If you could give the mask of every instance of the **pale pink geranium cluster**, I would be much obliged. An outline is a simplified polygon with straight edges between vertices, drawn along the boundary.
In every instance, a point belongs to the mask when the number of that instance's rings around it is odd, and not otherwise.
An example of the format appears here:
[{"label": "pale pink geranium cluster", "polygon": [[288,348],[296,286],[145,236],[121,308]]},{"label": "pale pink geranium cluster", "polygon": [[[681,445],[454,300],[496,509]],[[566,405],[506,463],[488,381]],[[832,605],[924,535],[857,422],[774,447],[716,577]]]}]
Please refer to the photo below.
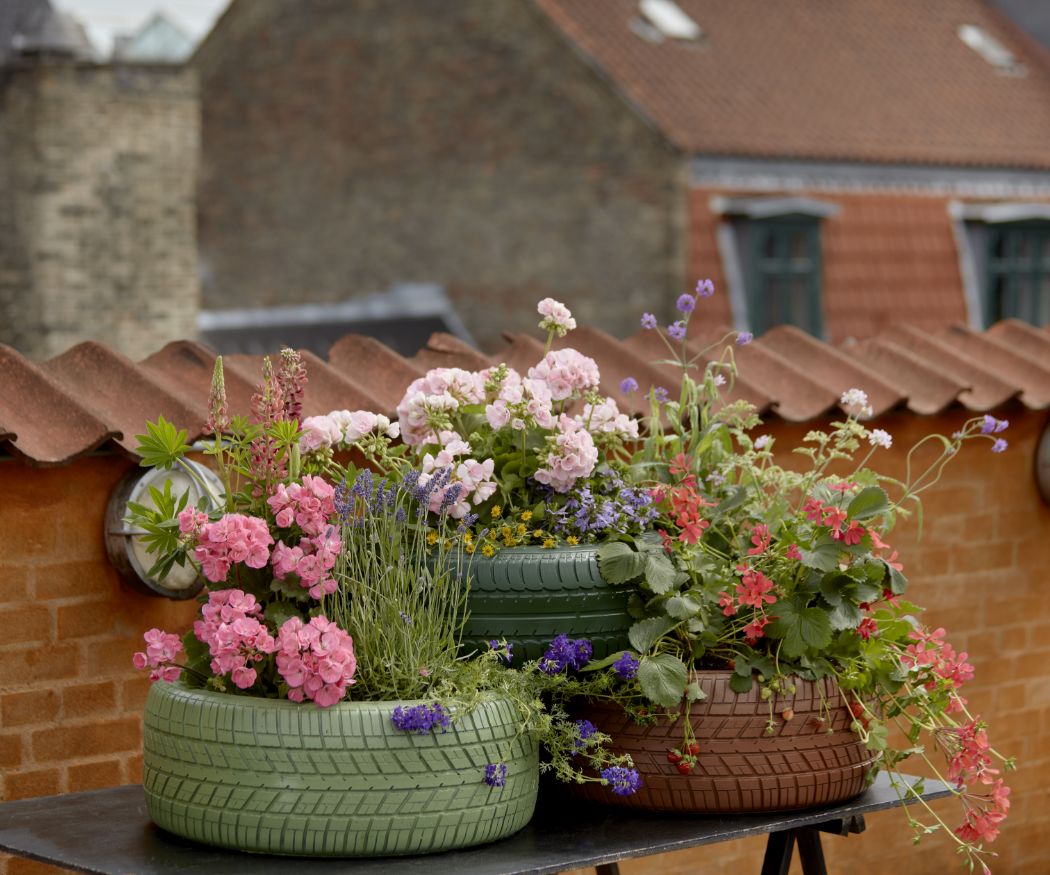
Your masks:
[{"label": "pale pink geranium cluster", "polygon": [[529,369],[528,374],[529,378],[542,381],[546,384],[554,401],[561,401],[599,386],[600,378],[599,370],[595,361],[572,348],[549,351],[538,364]]},{"label": "pale pink geranium cluster", "polygon": [[428,507],[432,512],[440,512],[443,508],[453,519],[462,519],[469,513],[472,500],[474,505],[479,505],[492,496],[498,487],[492,479],[494,468],[494,460],[490,459],[480,462],[468,456],[472,451],[470,445],[455,432],[445,431],[438,436],[443,445],[436,455],[429,453],[424,454],[421,465],[421,475],[418,482],[420,487],[426,487],[439,472],[448,469],[447,481],[439,488],[431,489]]},{"label": "pale pink geranium cluster", "polygon": [[145,652],[134,652],[132,660],[135,667],[140,670],[149,667],[153,669],[148,677],[152,681],[162,680],[168,682],[174,682],[180,677],[181,669],[174,664],[177,654],[182,647],[178,635],[167,633],[154,627],[143,635],[147,646]]},{"label": "pale pink geranium cluster", "polygon": [[279,629],[276,645],[276,663],[279,673],[288,685],[288,699],[297,702],[311,700],[321,707],[331,706],[343,698],[356,670],[356,663],[351,636],[336,624],[322,616],[315,616],[306,625],[297,617],[290,618]]},{"label": "pale pink geranium cluster", "polygon": [[[215,522],[201,523],[199,517],[187,516],[185,523],[191,530],[199,524],[199,531],[194,555],[201,566],[205,577],[212,582],[224,582],[233,563],[242,563],[251,568],[264,568],[270,557],[269,546],[274,543],[266,521],[260,518],[238,514],[227,514]],[[184,524],[180,514],[180,530]]]},{"label": "pale pink geranium cluster", "polygon": [[300,451],[305,452],[313,452],[322,448],[347,447],[373,433],[393,439],[400,435],[400,425],[396,422],[392,423],[388,417],[363,410],[354,411],[340,410],[331,412],[325,415],[308,417],[301,424],[303,433],[300,439]]},{"label": "pale pink geranium cluster", "polygon": [[612,398],[607,397],[595,404],[588,403],[584,407],[583,412],[575,417],[592,435],[603,437],[615,437],[621,440],[632,439],[637,439],[639,434],[639,425],[638,420],[628,416],[620,411],[616,403]]},{"label": "pale pink geranium cluster", "polygon": [[559,419],[557,433],[549,438],[543,465],[535,472],[535,479],[540,483],[551,486],[557,492],[567,493],[579,478],[589,476],[596,466],[598,459],[598,451],[590,434],[582,424],[562,413]]},{"label": "pale pink geranium cluster", "polygon": [[537,312],[544,317],[539,324],[539,328],[563,338],[569,331],[576,329],[576,322],[568,308],[564,304],[548,297],[539,302],[537,306]]},{"label": "pale pink geranium cluster", "polygon": [[948,713],[961,712],[966,701],[956,691],[967,681],[971,680],[974,676],[973,666],[967,662],[968,655],[966,651],[957,653],[949,642],[945,641],[945,631],[942,627],[931,632],[927,629],[921,628],[909,632],[909,637],[917,643],[908,646],[900,658],[901,664],[915,672],[929,672],[929,678],[925,684],[926,688],[932,690],[941,682],[947,682],[954,689],[948,708]]},{"label": "pale pink geranium cluster", "polygon": [[[1007,816],[1010,806],[1010,789],[999,776],[999,771],[992,767],[992,756],[984,724],[977,718],[957,728],[942,728],[936,732],[937,740],[949,757],[948,776],[963,793],[962,797],[966,811],[964,822],[954,831],[967,842],[994,841],[998,835],[1001,823]],[[985,793],[976,792],[975,785],[984,784],[990,789]]]},{"label": "pale pink geranium cluster", "polygon": [[485,397],[485,377],[488,371],[472,372],[457,368],[436,368],[411,383],[397,408],[401,435],[404,442],[410,446],[418,446],[436,441],[437,433],[436,424],[441,422],[464,405],[484,403]]},{"label": "pale pink geranium cluster", "polygon": [[193,629],[195,637],[209,647],[212,671],[217,675],[229,674],[234,685],[241,689],[249,689],[258,677],[254,665],[275,649],[276,643],[262,621],[262,610],[255,597],[238,589],[227,589],[210,592],[207,603],[201,607],[201,619],[195,621]]},{"label": "pale pink geranium cluster", "polygon": [[[550,389],[544,381],[530,378],[523,379],[514,369],[507,368],[500,372],[497,395],[485,408],[486,419],[491,427],[498,430],[508,425],[513,429],[519,431],[535,426],[545,429],[553,428],[556,424],[556,419],[552,411],[553,400]],[[482,373],[491,374],[495,372],[491,369]]]}]

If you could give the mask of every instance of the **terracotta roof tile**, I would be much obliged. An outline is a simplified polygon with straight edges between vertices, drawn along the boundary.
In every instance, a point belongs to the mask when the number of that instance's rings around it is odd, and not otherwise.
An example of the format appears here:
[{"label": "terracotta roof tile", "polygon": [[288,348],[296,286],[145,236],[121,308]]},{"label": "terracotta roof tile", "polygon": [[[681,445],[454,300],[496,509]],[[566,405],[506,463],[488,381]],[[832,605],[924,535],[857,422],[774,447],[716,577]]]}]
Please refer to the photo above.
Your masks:
[{"label": "terracotta roof tile", "polygon": [[136,435],[144,432],[146,422],[162,416],[178,428],[187,430],[191,442],[199,437],[206,418],[201,418],[200,410],[185,404],[160,386],[129,359],[99,343],[89,341],[73,347],[66,352],[43,363],[40,367],[70,394],[121,435],[116,441],[132,456],[137,446]]},{"label": "terracotta roof tile", "polygon": [[878,416],[896,407],[905,400],[905,396],[870,369],[852,359],[849,355],[820,341],[792,326],[783,325],[766,332],[762,337],[762,348],[778,353],[791,362],[793,366],[800,369],[822,387],[839,395],[853,387],[861,388],[867,393],[874,415]]},{"label": "terracotta roof tile", "polygon": [[408,385],[415,379],[423,375],[425,371],[373,338],[357,335],[347,335],[335,343],[329,352],[329,361],[336,370],[354,380],[357,385],[368,388],[369,394],[376,399],[375,411],[390,415],[394,412]]},{"label": "terracotta roof tile", "polygon": [[47,466],[65,463],[85,454],[120,436],[119,429],[109,424],[81,403],[76,392],[58,382],[39,367],[8,346],[0,344],[0,433],[4,434],[5,446],[14,453],[38,465]]},{"label": "terracotta roof tile", "polygon": [[422,371],[441,367],[460,368],[466,370],[483,370],[491,364],[482,353],[459,338],[445,332],[435,332],[428,340],[426,345],[409,360]]},{"label": "terracotta roof tile", "polygon": [[938,371],[964,384],[966,388],[958,396],[958,401],[971,410],[986,410],[1000,405],[1021,394],[1021,387],[1008,383],[966,356],[945,340],[911,326],[899,325],[887,330],[886,336],[909,348],[919,356],[934,363]]},{"label": "terracotta roof tile", "polygon": [[968,387],[964,381],[953,379],[906,347],[882,336],[861,341],[848,347],[852,355],[878,373],[885,382],[895,388],[908,402],[909,409],[916,413],[930,415],[946,409]]},{"label": "terracotta roof tile", "polygon": [[[877,413],[901,407],[915,414],[935,414],[956,403],[975,411],[991,410],[1015,398],[1032,410],[1050,407],[1050,333],[1008,320],[980,334],[961,328],[932,333],[913,327],[893,326],[877,337],[835,348],[789,327],[777,328],[744,347],[732,347],[740,372],[731,397],[747,398],[762,411],[796,422],[836,412],[841,391],[854,385],[867,391]],[[84,344],[37,366],[11,349],[0,345],[0,447],[36,465],[62,464],[113,441],[129,452],[145,422],[161,413],[196,436],[205,418],[214,355],[200,344],[182,342],[170,344],[138,364],[97,343]],[[303,409],[309,414],[344,408],[393,413],[408,384],[434,364],[477,368],[504,361],[523,373],[541,357],[544,344],[531,334],[506,335],[508,346],[488,357],[438,334],[426,349],[409,361],[373,339],[351,335],[334,344],[327,362],[306,352],[309,378]],[[661,384],[673,392],[679,387],[675,367],[657,363],[668,354],[654,331],[641,331],[622,342],[596,329],[582,328],[565,340],[597,361],[605,378],[602,389],[631,411],[644,412],[642,393],[623,396],[618,387],[623,376],[634,376],[642,390]],[[260,357],[231,355],[224,360],[230,409],[245,410],[260,378]],[[691,325],[690,352],[705,361],[722,354],[728,331],[720,325],[699,323]]]},{"label": "terracotta roof tile", "polygon": [[[1043,54],[982,0],[943,0],[937,3],[917,3],[912,0],[882,0],[874,10],[870,0],[783,0],[771,6],[766,0],[676,0],[703,30],[703,40],[648,41],[631,29],[640,12],[637,0],[534,0],[554,24],[633,106],[681,150],[692,153],[969,165],[1050,167],[1050,65]],[[1025,76],[1003,75],[960,40],[956,32],[962,23],[981,27],[1027,66]]]}]

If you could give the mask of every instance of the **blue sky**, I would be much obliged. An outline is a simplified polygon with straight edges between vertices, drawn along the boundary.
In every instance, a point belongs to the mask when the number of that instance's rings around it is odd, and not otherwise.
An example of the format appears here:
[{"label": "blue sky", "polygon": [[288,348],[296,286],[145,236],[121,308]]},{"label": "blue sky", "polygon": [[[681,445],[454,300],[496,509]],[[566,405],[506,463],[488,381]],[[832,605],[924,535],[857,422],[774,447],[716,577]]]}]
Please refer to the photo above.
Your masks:
[{"label": "blue sky", "polygon": [[57,7],[71,13],[86,25],[97,48],[108,54],[114,35],[133,31],[157,11],[161,11],[199,41],[228,4],[230,0],[51,0]]}]

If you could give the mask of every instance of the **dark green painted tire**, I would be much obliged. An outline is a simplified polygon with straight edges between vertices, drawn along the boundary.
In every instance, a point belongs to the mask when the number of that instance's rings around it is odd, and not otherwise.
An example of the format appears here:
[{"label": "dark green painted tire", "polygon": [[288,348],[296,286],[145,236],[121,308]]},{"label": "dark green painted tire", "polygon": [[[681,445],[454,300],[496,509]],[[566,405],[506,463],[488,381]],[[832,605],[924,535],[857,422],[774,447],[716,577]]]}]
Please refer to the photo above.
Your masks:
[{"label": "dark green painted tire", "polygon": [[[538,745],[517,733],[516,715],[510,701],[494,698],[455,720],[446,733],[422,735],[395,730],[389,719],[394,707],[414,702],[345,702],[326,709],[279,700],[235,696],[159,682],[150,689],[144,716],[144,785],[149,815],[160,828],[201,843],[259,853],[312,856],[373,856],[429,853],[470,846],[505,838],[525,826],[533,815],[538,787]],[[483,782],[485,765],[503,761],[508,767],[506,786],[494,789]]]},{"label": "dark green painted tire", "polygon": [[629,647],[627,633],[632,621],[627,611],[629,588],[609,585],[601,577],[597,560],[597,545],[549,548],[527,546],[502,549],[489,559],[475,554],[467,568],[470,575],[469,614],[463,633],[464,652],[488,649],[488,640],[505,638],[513,644],[514,665],[542,656],[552,638],[563,632],[574,638],[587,638],[592,642],[594,659]]}]

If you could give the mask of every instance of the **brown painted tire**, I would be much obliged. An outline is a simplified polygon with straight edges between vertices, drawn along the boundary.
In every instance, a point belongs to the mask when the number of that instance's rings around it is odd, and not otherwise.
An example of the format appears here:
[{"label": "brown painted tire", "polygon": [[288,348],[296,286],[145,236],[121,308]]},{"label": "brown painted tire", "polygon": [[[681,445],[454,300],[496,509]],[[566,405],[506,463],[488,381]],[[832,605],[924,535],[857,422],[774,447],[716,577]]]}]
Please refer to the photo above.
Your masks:
[{"label": "brown painted tire", "polygon": [[[788,811],[837,803],[858,795],[864,788],[874,758],[851,729],[852,717],[832,679],[814,683],[795,679],[796,693],[776,697],[773,713],[777,728],[773,735],[766,735],[770,702],[761,700],[757,684],[749,693],[738,695],[729,688],[729,671],[701,671],[694,674],[707,698],[691,706],[691,722],[701,749],[694,771],[684,776],[667,758],[668,751],[683,746],[683,727],[660,717],[654,725],[638,725],[625,715],[620,705],[603,703],[576,708],[573,716],[588,719],[613,738],[612,751],[631,754],[644,786],[633,796],[616,796],[598,783],[571,786],[572,792],[597,802],[651,810],[714,813]],[[782,720],[780,713],[789,708],[795,713],[789,721]]]}]

